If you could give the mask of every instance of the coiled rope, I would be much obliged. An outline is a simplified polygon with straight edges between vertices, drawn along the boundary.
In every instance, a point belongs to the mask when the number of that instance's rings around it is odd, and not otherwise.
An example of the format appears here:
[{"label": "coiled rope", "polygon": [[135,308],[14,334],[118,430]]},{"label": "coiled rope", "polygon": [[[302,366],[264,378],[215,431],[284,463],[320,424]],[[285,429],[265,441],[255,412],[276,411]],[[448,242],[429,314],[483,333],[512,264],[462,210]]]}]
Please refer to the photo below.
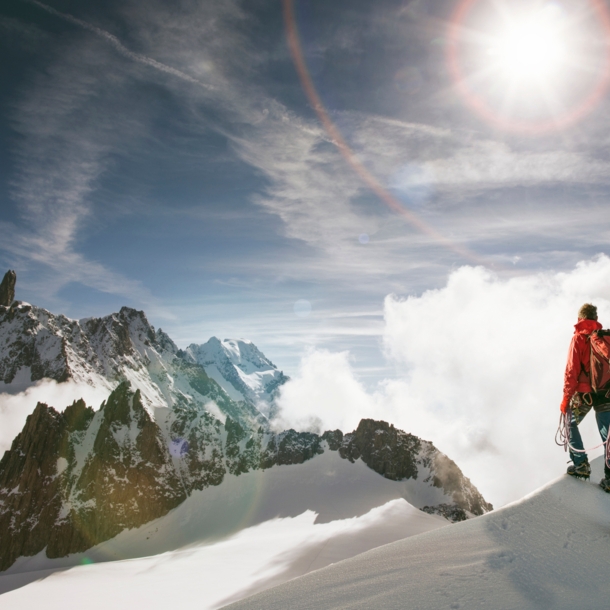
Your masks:
[{"label": "coiled rope", "polygon": [[559,425],[555,437],[556,444],[564,447],[564,451],[568,452],[570,450],[575,453],[586,453],[605,446],[605,462],[607,467],[610,468],[610,444],[608,441],[608,436],[610,436],[610,430],[607,433],[607,440],[593,447],[586,449],[577,449],[570,444],[570,430],[573,410],[572,405],[578,407],[580,398],[575,395],[565,413],[560,413]]}]

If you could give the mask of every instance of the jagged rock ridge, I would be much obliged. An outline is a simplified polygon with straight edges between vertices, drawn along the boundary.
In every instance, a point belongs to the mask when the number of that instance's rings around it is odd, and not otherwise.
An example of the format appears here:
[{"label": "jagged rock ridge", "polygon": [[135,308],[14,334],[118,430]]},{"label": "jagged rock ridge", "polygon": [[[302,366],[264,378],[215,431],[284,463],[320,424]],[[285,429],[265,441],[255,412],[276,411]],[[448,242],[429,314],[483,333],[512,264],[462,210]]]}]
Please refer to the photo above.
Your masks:
[{"label": "jagged rock ridge", "polygon": [[274,402],[279,387],[289,379],[250,342],[241,340],[219,340],[214,337],[202,346],[193,344],[186,350],[180,350],[166,333],[150,325],[144,312],[125,307],[118,312],[105,317],[74,320],[16,300],[10,307],[0,306],[0,345],[5,346],[0,356],[0,384],[22,389],[44,378],[61,382],[72,380],[103,388],[109,392],[121,381],[128,380],[141,391],[143,403],[150,409],[174,406],[186,402],[204,407],[211,402],[223,412],[243,423],[273,417]]},{"label": "jagged rock ridge", "polygon": [[157,330],[149,323],[144,312],[125,307],[118,312],[102,318],[90,318],[77,321],[16,300],[10,307],[0,307],[0,343],[3,347],[0,357],[0,382],[9,385],[19,380],[26,386],[44,378],[61,382],[72,380],[107,389],[108,393],[120,383],[127,380],[140,391],[143,403],[151,412],[156,408],[172,408],[187,404],[196,405],[204,409],[212,403],[212,410],[218,410],[246,425],[264,418],[252,402],[232,400],[224,389],[213,379],[209,377],[202,366],[186,356],[161,329]]},{"label": "jagged rock ridge", "polygon": [[439,504],[436,511],[455,521],[492,509],[454,463],[428,442],[396,429],[387,423],[366,419],[349,435],[336,430],[319,435],[291,430],[275,434],[262,426],[247,428],[229,416],[224,423],[191,404],[167,412],[166,420],[155,422],[142,403],[140,390],[132,391],[127,383],[121,383],[96,413],[79,400],[61,413],[40,402],[0,462],[0,569],[7,569],[19,556],[36,554],[45,549],[50,558],[83,551],[114,536],[124,529],[136,527],[165,514],[182,502],[193,490],[220,484],[227,473],[238,475],[252,470],[302,463],[328,450],[337,451],[342,458],[352,461],[360,459],[381,475],[394,480],[420,480],[439,489],[446,501]]}]

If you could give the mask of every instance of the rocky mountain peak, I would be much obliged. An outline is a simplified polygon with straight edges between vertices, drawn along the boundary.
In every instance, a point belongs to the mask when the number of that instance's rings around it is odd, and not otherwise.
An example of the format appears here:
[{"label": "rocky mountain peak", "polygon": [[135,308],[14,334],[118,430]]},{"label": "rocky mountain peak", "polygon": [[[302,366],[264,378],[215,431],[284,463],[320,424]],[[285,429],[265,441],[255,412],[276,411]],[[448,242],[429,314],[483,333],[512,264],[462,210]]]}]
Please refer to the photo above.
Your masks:
[{"label": "rocky mountain peak", "polygon": [[15,289],[17,276],[15,270],[8,270],[0,284],[0,305],[7,307],[11,305],[15,298]]},{"label": "rocky mountain peak", "polygon": [[186,359],[202,366],[210,376],[218,382],[233,400],[245,401],[262,409],[267,416],[279,389],[288,379],[252,342],[241,339],[225,339],[221,341],[216,337],[212,337],[204,344],[190,344],[183,353]]},{"label": "rocky mountain peak", "polygon": [[467,519],[466,511],[477,516],[493,509],[492,505],[486,502],[483,497],[462,472],[455,462],[442,453],[431,443],[396,428],[387,422],[368,419],[362,419],[354,433],[346,434],[338,450],[342,456],[352,461],[360,459],[371,468],[386,478],[394,480],[415,479],[423,475],[424,481],[439,489],[452,499],[452,503],[445,503],[435,507],[426,506],[421,509],[426,512],[440,514],[453,521]]},{"label": "rocky mountain peak", "polygon": [[441,514],[452,522],[485,513],[492,508],[453,462],[430,443],[382,421],[363,419],[354,432],[343,434],[339,429],[320,435],[292,430],[276,433],[263,426],[251,425],[228,416],[224,423],[194,405],[183,404],[168,412],[167,420],[155,421],[144,407],[140,391],[132,389],[129,382],[121,382],[96,413],[79,399],[61,413],[40,402],[0,462],[0,570],[8,568],[18,557],[35,555],[46,548],[47,557],[60,557],[85,550],[116,535],[124,529],[136,527],[164,515],[182,502],[195,490],[222,484],[224,477],[285,465],[301,464],[327,451],[336,452],[339,458],[353,462],[360,460],[380,475],[394,481],[404,481],[405,499],[426,512]]},{"label": "rocky mountain peak", "polygon": [[172,354],[176,354],[179,352],[179,348],[177,346],[168,334],[164,332],[160,327],[156,332],[156,340],[159,345],[162,349],[172,353]]},{"label": "rocky mountain peak", "polygon": [[76,401],[62,413],[40,402],[27,420],[23,430],[0,461],[0,570],[8,568],[20,555],[35,555],[45,548],[48,557],[60,557],[85,550],[101,541],[111,538],[124,529],[138,526],[165,514],[184,500],[186,495],[178,473],[174,470],[166,441],[159,426],[151,419],[141,403],[140,392],[133,392],[127,382],[119,385],[96,413],[82,401]]}]

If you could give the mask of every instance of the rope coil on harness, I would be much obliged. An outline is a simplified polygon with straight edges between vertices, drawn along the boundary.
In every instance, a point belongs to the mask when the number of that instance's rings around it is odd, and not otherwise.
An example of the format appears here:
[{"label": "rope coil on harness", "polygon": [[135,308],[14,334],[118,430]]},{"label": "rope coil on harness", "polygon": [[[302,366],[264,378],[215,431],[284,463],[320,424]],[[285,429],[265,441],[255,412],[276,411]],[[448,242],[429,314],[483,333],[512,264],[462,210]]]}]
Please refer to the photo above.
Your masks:
[{"label": "rope coil on harness", "polygon": [[573,401],[571,401],[570,406],[565,412],[560,414],[559,426],[555,436],[555,441],[557,445],[564,447],[564,451],[568,452],[570,450],[575,453],[585,453],[599,448],[605,446],[605,462],[607,467],[610,468],[610,445],[608,439],[600,444],[590,448],[581,450],[574,447],[570,444],[570,430],[573,411],[571,407]]}]

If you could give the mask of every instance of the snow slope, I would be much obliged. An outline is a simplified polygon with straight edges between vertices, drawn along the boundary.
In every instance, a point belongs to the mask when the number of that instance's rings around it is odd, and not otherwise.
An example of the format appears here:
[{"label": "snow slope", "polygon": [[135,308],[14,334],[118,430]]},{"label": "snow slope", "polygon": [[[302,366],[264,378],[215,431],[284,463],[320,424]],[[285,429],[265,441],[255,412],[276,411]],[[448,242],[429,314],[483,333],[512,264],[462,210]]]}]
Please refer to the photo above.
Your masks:
[{"label": "snow slope", "polygon": [[228,475],[222,485],[196,492],[170,513],[137,529],[129,530],[83,553],[52,561],[42,553],[32,558],[22,558],[0,577],[0,606],[5,610],[36,607],[44,600],[45,610],[74,608],[92,610],[116,607],[120,590],[120,607],[145,607],[150,610],[195,604],[200,609],[214,608],[386,543],[439,528],[452,527],[444,518],[417,510],[403,498],[422,493],[415,481],[391,481],[380,476],[359,460],[354,463],[341,459],[336,452],[327,452],[302,464],[275,467],[236,476]]},{"label": "snow slope", "polygon": [[185,354],[192,362],[203,366],[207,374],[217,382],[234,401],[246,401],[260,406],[263,411],[272,401],[279,387],[289,379],[251,342],[243,339],[225,339],[221,341],[213,336],[209,341],[202,345],[192,344],[185,349]]},{"label": "snow slope", "polygon": [[[246,425],[264,420],[251,401],[247,404],[236,404],[219,384],[208,376],[202,368],[176,346],[168,335],[160,329],[156,330],[148,321],[144,312],[125,307],[118,312],[102,318],[90,318],[72,320],[62,315],[56,315],[42,308],[17,301],[9,308],[0,306],[0,345],[4,346],[0,353],[0,407],[4,401],[2,393],[14,395],[30,388],[43,379],[61,383],[70,381],[79,386],[86,385],[104,391],[106,397],[121,381],[128,380],[133,388],[141,391],[145,406],[153,418],[161,408],[161,417],[166,416],[166,410],[187,405],[195,406],[216,416],[221,412],[221,417],[228,415]],[[258,355],[259,360],[268,362],[255,346],[248,344],[244,349],[249,354]]]},{"label": "snow slope", "polygon": [[228,606],[232,610],[367,609],[415,609],[422,610],[486,608],[509,610],[548,609],[584,610],[610,607],[610,497],[597,486],[604,465],[599,457],[593,464],[593,477],[590,483],[574,480],[565,475],[521,500],[478,518],[378,548]]}]

